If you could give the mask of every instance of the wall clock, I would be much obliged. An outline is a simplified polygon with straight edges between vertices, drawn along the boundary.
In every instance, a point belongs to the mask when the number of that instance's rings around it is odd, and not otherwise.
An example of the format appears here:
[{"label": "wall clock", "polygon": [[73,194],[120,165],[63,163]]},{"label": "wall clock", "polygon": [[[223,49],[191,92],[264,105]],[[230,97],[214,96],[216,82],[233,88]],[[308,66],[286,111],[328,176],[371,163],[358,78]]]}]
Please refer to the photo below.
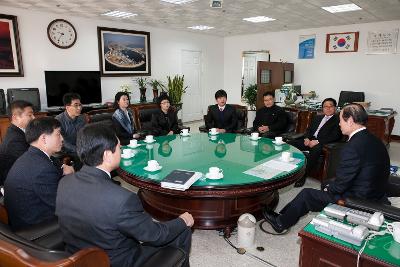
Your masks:
[{"label": "wall clock", "polygon": [[69,22],[65,20],[61,19],[56,19],[49,23],[47,30],[48,37],[49,39],[52,44],[59,48],[66,49],[72,47],[75,43],[77,38],[77,34],[75,29],[73,25]]}]

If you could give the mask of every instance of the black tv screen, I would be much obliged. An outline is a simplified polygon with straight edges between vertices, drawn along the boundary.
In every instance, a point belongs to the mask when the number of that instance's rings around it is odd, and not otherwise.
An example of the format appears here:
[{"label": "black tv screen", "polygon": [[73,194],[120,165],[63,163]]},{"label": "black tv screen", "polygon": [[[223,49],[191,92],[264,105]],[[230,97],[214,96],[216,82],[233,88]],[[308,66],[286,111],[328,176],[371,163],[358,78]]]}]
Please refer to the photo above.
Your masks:
[{"label": "black tv screen", "polygon": [[102,103],[100,71],[45,71],[46,94],[48,107],[59,106],[63,106],[63,102],[62,99],[64,94],[72,92],[77,93],[81,96],[81,100],[82,104]]}]

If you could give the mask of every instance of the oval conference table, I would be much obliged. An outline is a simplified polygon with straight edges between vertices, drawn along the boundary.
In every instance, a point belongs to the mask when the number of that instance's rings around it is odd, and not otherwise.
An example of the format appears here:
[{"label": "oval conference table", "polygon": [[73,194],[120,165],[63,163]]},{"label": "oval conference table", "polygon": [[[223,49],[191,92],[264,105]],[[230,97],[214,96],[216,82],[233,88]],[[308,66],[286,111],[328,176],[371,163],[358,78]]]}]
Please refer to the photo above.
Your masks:
[{"label": "oval conference table", "polygon": [[[289,144],[275,145],[271,139],[261,138],[256,141],[250,140],[249,136],[225,133],[214,136],[204,133],[199,133],[184,137],[177,135],[157,137],[155,142],[151,144],[139,142],[140,146],[134,149],[135,156],[128,159],[122,159],[118,171],[120,177],[128,183],[139,188],[138,194],[143,204],[144,209],[155,218],[162,221],[175,218],[186,211],[192,214],[195,220],[194,228],[201,229],[223,229],[225,236],[229,237],[232,230],[235,226],[240,215],[244,213],[251,213],[258,219],[262,219],[262,208],[266,205],[272,208],[276,206],[279,200],[278,189],[285,187],[293,183],[303,175],[305,170],[305,158],[302,152]],[[204,176],[185,191],[167,189],[160,186],[160,181],[172,171],[178,169],[196,171],[207,174],[209,167],[220,167],[223,171],[223,178],[216,180],[206,179]],[[143,169],[147,164],[147,160],[158,160],[163,169],[155,172],[148,172]],[[283,151],[291,152],[293,157],[289,163],[285,163],[280,160],[280,156]],[[264,166],[274,162],[274,166]],[[130,147],[122,147],[126,149]]]}]

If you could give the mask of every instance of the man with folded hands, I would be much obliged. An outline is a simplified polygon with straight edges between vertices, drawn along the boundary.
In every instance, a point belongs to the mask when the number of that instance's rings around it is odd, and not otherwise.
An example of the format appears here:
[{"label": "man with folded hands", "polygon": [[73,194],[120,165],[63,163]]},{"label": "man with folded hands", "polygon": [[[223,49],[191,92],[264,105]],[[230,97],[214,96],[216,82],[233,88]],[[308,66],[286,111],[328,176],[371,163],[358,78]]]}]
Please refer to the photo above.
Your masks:
[{"label": "man with folded hands", "polygon": [[[84,165],[81,170],[64,178],[58,188],[56,204],[56,210],[67,251],[73,254],[83,248],[95,246],[104,249],[110,258],[111,266],[140,266],[155,253],[165,246],[171,246],[181,248],[189,255],[191,243],[191,227],[195,223],[192,215],[187,212],[181,214],[178,218],[164,222],[156,222],[144,211],[139,197],[126,189],[116,185],[112,182],[110,173],[119,167],[121,152],[120,143],[113,130],[98,124],[89,124],[79,131],[77,139],[77,153]],[[183,266],[189,266],[189,257],[187,257]]]},{"label": "man with folded hands", "polygon": [[296,224],[299,218],[311,211],[320,211],[330,203],[337,203],[338,200],[350,197],[356,197],[362,199],[388,203],[385,191],[389,175],[390,159],[387,150],[382,141],[368,131],[365,126],[367,122],[368,116],[366,112],[362,106],[358,104],[351,104],[344,107],[340,113],[340,127],[343,134],[348,136],[348,140],[342,149],[339,165],[336,170],[336,178],[328,183],[322,190],[318,190],[309,188],[304,189],[289,203],[280,211],[280,214],[268,209],[264,209],[263,214],[267,222],[269,222],[274,230],[279,233],[287,229]]},{"label": "man with folded hands", "polygon": [[206,116],[205,122],[207,130],[212,128],[216,128],[219,133],[231,132],[235,132],[237,130],[237,126],[238,122],[236,110],[232,105],[226,104],[227,100],[227,93],[223,90],[218,90],[215,94],[215,99],[217,103],[214,105],[210,106],[209,110]]}]

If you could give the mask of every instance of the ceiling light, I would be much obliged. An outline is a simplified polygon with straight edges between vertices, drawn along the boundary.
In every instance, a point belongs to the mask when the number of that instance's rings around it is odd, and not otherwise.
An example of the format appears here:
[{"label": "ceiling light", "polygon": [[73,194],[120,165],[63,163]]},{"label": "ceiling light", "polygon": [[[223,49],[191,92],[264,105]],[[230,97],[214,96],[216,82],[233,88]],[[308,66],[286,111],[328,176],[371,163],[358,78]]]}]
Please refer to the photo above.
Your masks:
[{"label": "ceiling light", "polygon": [[179,5],[193,2],[198,1],[196,0],[160,0],[163,2],[172,3],[170,4],[175,4]]},{"label": "ceiling light", "polygon": [[188,28],[196,30],[201,30],[199,31],[207,30],[215,28],[214,27],[202,25],[197,25],[199,26],[194,26],[188,27]]},{"label": "ceiling light", "polygon": [[339,5],[333,6],[323,7],[321,8],[331,13],[346,12],[351,11],[362,10],[362,8],[358,6],[357,5],[352,3],[353,4],[350,4]]},{"label": "ceiling light", "polygon": [[277,20],[269,17],[263,16],[258,16],[256,17],[243,18],[243,20],[255,23],[271,21]]},{"label": "ceiling light", "polygon": [[137,16],[137,14],[122,11],[114,10],[115,11],[111,11],[101,14],[102,15],[114,17],[121,18],[128,18],[133,16]]}]

